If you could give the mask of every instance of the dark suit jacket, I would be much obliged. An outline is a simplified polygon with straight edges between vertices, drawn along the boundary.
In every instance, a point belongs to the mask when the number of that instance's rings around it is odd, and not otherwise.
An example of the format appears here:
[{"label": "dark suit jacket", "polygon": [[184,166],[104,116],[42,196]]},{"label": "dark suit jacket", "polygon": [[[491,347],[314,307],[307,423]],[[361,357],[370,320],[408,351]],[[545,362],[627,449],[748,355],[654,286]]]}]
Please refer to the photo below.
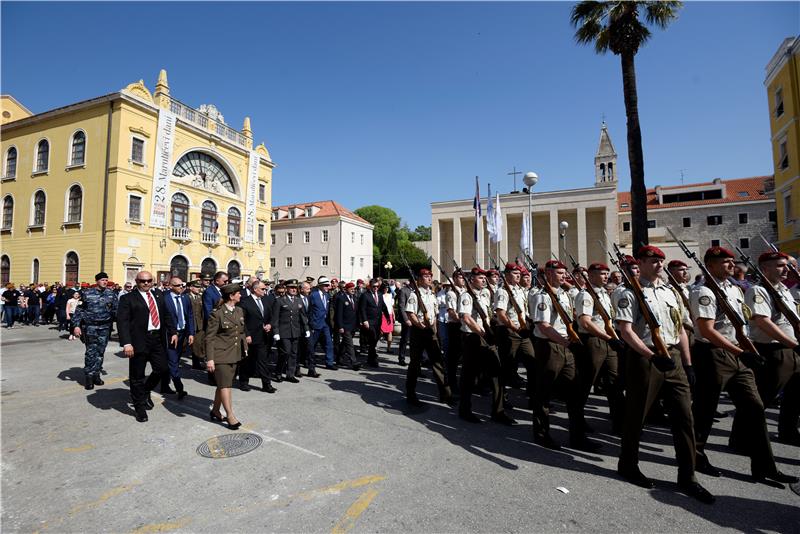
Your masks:
[{"label": "dark suit jacket", "polygon": [[252,295],[242,298],[238,305],[244,313],[245,327],[246,336],[250,336],[252,341],[251,345],[264,345],[267,341],[267,335],[263,329],[264,325],[269,324],[267,319],[268,311],[266,298],[262,298],[263,316]]},{"label": "dark suit jacket", "polygon": [[[180,295],[180,300],[183,310],[183,315],[185,324],[186,334],[193,336],[195,335],[195,323],[194,314],[191,302],[187,294]],[[170,292],[164,295],[166,309],[177,329],[178,323],[178,313],[175,307],[174,293]]]},{"label": "dark suit jacket", "polygon": [[352,296],[353,302],[351,306],[347,292],[341,292],[336,295],[335,302],[335,312],[334,316],[335,322],[335,328],[337,331],[341,328],[347,331],[353,332],[357,329],[358,323],[358,306],[356,294]]},{"label": "dark suit jacket", "polygon": [[215,304],[221,299],[221,291],[212,283],[209,287],[204,290],[203,295],[204,324],[206,325],[209,317],[214,308]]},{"label": "dark suit jacket", "polygon": [[358,302],[358,320],[360,324],[365,321],[369,322],[369,328],[374,331],[379,331],[381,323],[381,314],[385,315],[388,321],[390,314],[387,308],[381,293],[377,293],[378,301],[376,305],[374,294],[370,291],[366,291],[360,295]]},{"label": "dark suit jacket", "polygon": [[318,289],[313,289],[309,296],[309,307],[308,316],[310,325],[312,329],[322,329],[328,322],[328,316],[331,305],[331,298],[330,293],[325,295],[326,304],[323,307],[322,296],[322,291]]},{"label": "dark suit jacket", "polygon": [[301,338],[305,336],[305,332],[309,330],[308,320],[304,308],[303,303],[300,296],[295,296],[292,303],[288,295],[275,299],[272,309],[271,328],[271,334],[279,334],[281,338]]},{"label": "dark suit jacket", "polygon": [[408,321],[408,316],[405,310],[407,303],[409,297],[412,291],[408,286],[405,286],[400,289],[399,294],[397,298],[398,312],[400,316],[401,321],[404,323]]},{"label": "dark suit jacket", "polygon": [[[146,350],[146,336],[148,331],[149,317],[149,307],[137,289],[121,297],[117,313],[117,323],[120,345],[132,344],[135,351]],[[166,344],[168,338],[177,332],[171,315],[166,311],[163,294],[152,292],[158,310],[160,322],[159,330],[162,341]]]}]

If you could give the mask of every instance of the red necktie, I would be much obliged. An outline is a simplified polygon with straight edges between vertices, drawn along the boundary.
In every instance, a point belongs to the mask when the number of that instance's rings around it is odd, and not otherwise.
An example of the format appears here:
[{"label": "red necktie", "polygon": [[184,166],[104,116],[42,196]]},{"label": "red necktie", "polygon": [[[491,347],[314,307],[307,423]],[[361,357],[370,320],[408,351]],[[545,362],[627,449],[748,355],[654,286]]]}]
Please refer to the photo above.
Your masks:
[{"label": "red necktie", "polygon": [[374,294],[374,298],[377,306],[378,302],[378,295],[376,291]]},{"label": "red necktie", "polygon": [[152,296],[149,292],[147,294],[148,304],[151,321],[154,327],[158,328],[160,323],[156,305]]}]

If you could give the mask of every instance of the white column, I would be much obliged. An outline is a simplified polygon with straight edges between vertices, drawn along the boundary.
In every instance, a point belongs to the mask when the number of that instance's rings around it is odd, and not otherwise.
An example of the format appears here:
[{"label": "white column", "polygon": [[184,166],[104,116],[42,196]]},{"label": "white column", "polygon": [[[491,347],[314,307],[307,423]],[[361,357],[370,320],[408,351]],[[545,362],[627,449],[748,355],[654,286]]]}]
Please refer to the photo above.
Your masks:
[{"label": "white column", "polygon": [[[435,260],[443,264],[442,253],[440,243],[440,236],[439,227],[440,221],[437,219],[433,219],[431,227],[431,254]],[[438,279],[442,276],[438,268],[435,263],[432,262],[432,271],[434,279]]]},{"label": "white column", "polygon": [[586,221],[586,207],[579,207],[577,210],[577,244],[578,262],[585,267],[587,264],[587,244]]},{"label": "white column", "polygon": [[558,208],[550,208],[549,211],[550,239],[550,250],[545,258],[540,261],[546,262],[552,259],[552,254],[555,254],[558,258],[560,254],[559,237],[559,231]]},{"label": "white column", "polygon": [[611,209],[609,205],[606,205],[605,210],[605,230],[608,237],[608,242],[606,242],[606,250],[612,250],[611,242],[618,242],[618,223],[617,210]]},{"label": "white column", "polygon": [[499,256],[507,261],[511,261],[509,258],[509,241],[511,238],[509,231],[508,213],[502,213],[503,221],[503,232],[502,239],[499,244]]},{"label": "white column", "polygon": [[461,250],[461,219],[457,217],[453,219],[453,258],[458,265],[462,265]]}]

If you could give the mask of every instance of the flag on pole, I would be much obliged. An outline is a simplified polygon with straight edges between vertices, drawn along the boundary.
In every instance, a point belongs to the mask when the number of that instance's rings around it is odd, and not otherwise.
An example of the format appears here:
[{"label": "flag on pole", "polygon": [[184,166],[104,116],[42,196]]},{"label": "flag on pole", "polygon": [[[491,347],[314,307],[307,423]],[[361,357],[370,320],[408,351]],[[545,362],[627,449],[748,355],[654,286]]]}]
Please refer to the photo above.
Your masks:
[{"label": "flag on pole", "polygon": [[478,177],[476,175],[475,180],[476,188],[474,201],[473,206],[475,212],[474,233],[474,242],[478,243],[478,233],[479,223],[482,213],[480,195]]},{"label": "flag on pole", "polygon": [[520,242],[520,249],[528,255],[532,255],[532,251],[529,250],[530,244],[530,231],[528,217],[523,217],[522,229],[521,233]]},{"label": "flag on pole", "polygon": [[490,238],[491,242],[497,242],[496,233],[496,223],[495,210],[491,193],[491,185],[488,183],[487,207],[486,226],[487,232]]},{"label": "flag on pole", "polygon": [[503,222],[501,210],[500,203],[499,193],[496,193],[496,199],[494,205],[494,212],[495,218],[494,222],[495,238],[492,240],[496,243],[502,241],[503,237]]}]

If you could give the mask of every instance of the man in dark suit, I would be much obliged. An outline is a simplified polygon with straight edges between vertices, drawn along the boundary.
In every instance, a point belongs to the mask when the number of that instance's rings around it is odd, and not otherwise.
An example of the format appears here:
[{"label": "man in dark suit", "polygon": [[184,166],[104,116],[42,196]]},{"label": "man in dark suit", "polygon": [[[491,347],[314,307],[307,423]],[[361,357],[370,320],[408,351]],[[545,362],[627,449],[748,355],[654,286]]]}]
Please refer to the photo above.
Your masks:
[{"label": "man in dark suit", "polygon": [[275,361],[272,351],[275,344],[271,330],[272,318],[272,311],[275,301],[281,294],[285,294],[285,288],[281,287],[280,295],[276,288],[266,294],[263,300],[265,313],[265,342],[267,358],[272,380],[277,382],[281,382],[282,378],[276,368]]},{"label": "man in dark suit", "polygon": [[381,318],[382,314],[389,319],[390,315],[384,300],[378,291],[381,281],[374,277],[370,282],[369,290],[362,293],[359,298],[358,303],[358,320],[361,326],[362,340],[362,347],[366,347],[368,351],[367,358],[367,365],[377,367],[378,365],[378,356],[376,350],[377,343],[380,337]]},{"label": "man in dark suit", "polygon": [[[309,357],[313,361],[314,352],[318,341],[321,339],[325,347],[326,361],[326,368],[332,370],[336,370],[337,368],[334,361],[332,337],[329,324],[329,314],[331,306],[331,300],[329,292],[331,285],[327,277],[321,276],[318,280],[318,286],[311,293],[309,297],[309,320],[311,331]],[[309,376],[311,373],[311,367],[309,367]]]},{"label": "man in dark suit", "polygon": [[272,337],[267,334],[267,329],[272,329],[267,321],[266,294],[266,285],[256,278],[249,289],[250,296],[242,297],[238,305],[244,312],[246,339],[248,346],[248,356],[241,361],[239,367],[239,387],[244,391],[250,391],[249,380],[250,376],[259,376],[262,381],[262,390],[268,393],[273,393],[277,390],[271,385],[270,374],[268,366],[267,337]]},{"label": "man in dark suit", "polygon": [[224,271],[219,271],[214,276],[213,283],[209,285],[203,293],[204,326],[204,330],[207,323],[208,319],[216,304],[221,298],[221,287],[228,283],[228,276]]},{"label": "man in dark suit", "polygon": [[401,325],[401,333],[398,347],[399,365],[406,366],[406,361],[405,357],[407,352],[410,336],[411,322],[405,310],[411,290],[408,285],[405,285],[399,289],[397,299]]},{"label": "man in dark suit", "polygon": [[[184,398],[187,394],[181,381],[180,368],[180,360],[187,347],[194,343],[195,329],[195,323],[192,305],[188,295],[184,294],[185,283],[178,277],[172,277],[170,281],[170,292],[164,295],[166,310],[176,328],[176,334],[171,336],[166,350],[169,369],[169,374],[165,374],[162,378],[161,387],[161,394],[177,394],[179,400]],[[175,391],[169,388],[170,377],[175,385]]]},{"label": "man in dark suit", "polygon": [[338,353],[339,360],[344,364],[348,361],[354,371],[360,370],[360,366],[356,357],[353,342],[353,335],[358,326],[358,316],[355,298],[355,284],[351,282],[345,285],[345,290],[339,292],[336,296],[334,305],[335,311],[334,315],[335,329],[338,333],[340,337],[339,354]]},{"label": "man in dark suit", "polygon": [[[176,329],[165,307],[163,295],[152,290],[153,276],[150,272],[142,271],[136,275],[136,290],[125,295],[120,301],[117,313],[119,340],[125,355],[129,360],[129,374],[131,393],[137,421],[145,422],[149,419],[145,410],[154,407],[149,393],[160,382],[162,374],[168,372],[165,351],[168,337],[176,336]],[[145,379],[146,364],[151,363],[152,373]]]},{"label": "man in dark suit", "polygon": [[287,295],[276,298],[272,308],[272,316],[271,329],[274,341],[278,343],[279,355],[277,369],[277,373],[286,372],[285,380],[294,383],[300,382],[295,375],[299,342],[301,337],[310,337],[308,322],[302,301],[298,296],[298,285],[296,280],[290,280],[286,282]]}]

